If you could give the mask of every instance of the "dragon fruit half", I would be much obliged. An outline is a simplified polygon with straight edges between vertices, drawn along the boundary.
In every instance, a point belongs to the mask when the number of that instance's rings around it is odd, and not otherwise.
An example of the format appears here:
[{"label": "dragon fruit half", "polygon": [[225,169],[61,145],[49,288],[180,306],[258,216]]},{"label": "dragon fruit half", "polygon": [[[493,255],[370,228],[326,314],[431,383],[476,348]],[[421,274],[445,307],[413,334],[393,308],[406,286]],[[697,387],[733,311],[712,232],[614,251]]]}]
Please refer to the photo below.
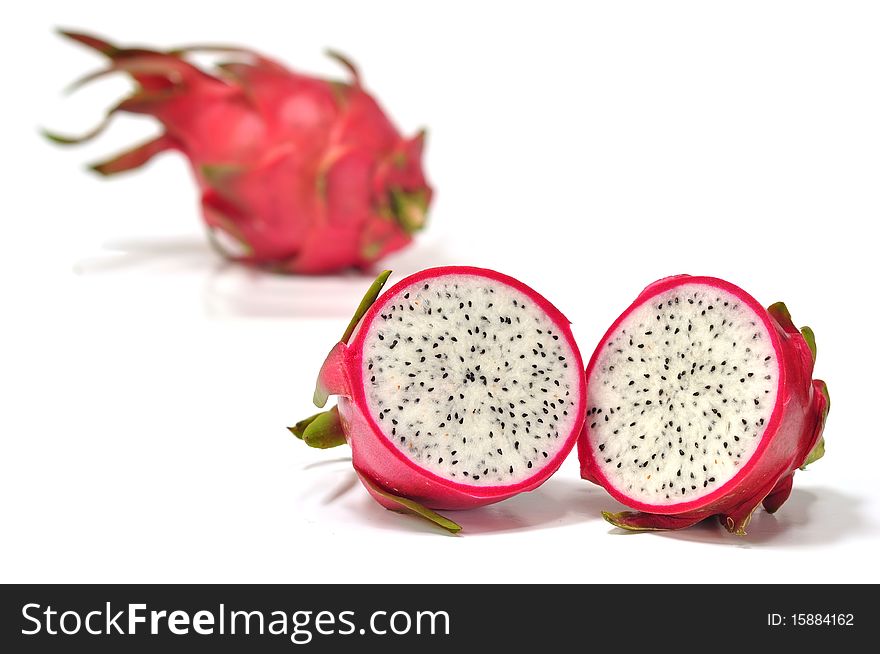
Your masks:
[{"label": "dragon fruit half", "polygon": [[[107,176],[137,168],[162,151],[178,150],[188,158],[200,189],[202,210],[212,241],[227,257],[284,273],[325,273],[354,266],[363,267],[411,242],[411,235],[423,226],[432,194],[421,167],[425,131],[409,139],[402,137],[372,96],[363,89],[357,70],[347,58],[330,52],[350,73],[350,83],[323,80],[292,72],[277,62],[250,50],[212,46],[184,48],[163,52],[139,48],[120,48],[92,35],[65,31],[61,34],[98,51],[110,59],[107,67],[78,81],[78,85],[115,72],[129,73],[137,84],[136,92],[113,107],[100,127],[77,139],[47,133],[53,141],[76,144],[98,135],[117,111],[155,116],[164,126],[163,134],[92,168]],[[218,64],[214,75],[187,61],[187,54],[206,51],[228,55],[232,60]]]},{"label": "dragon fruit half", "polygon": [[337,407],[296,424],[291,431],[311,446],[324,448],[350,443],[355,470],[370,494],[389,510],[414,512],[454,532],[460,527],[431,509],[463,509],[489,504],[535,488],[555,472],[574,445],[585,417],[585,390],[582,360],[565,317],[545,299],[523,283],[494,271],[468,267],[445,267],[426,270],[404,279],[376,300],[390,272],[386,271],[373,284],[340,341],[329,353],[320,373],[314,403],[323,408],[330,394],[339,396]]},{"label": "dragon fruit half", "polygon": [[631,530],[682,529],[713,515],[731,532],[742,536],[754,511],[761,504],[772,514],[786,501],[791,491],[794,472],[824,455],[822,432],[830,404],[826,383],[811,378],[817,349],[812,329],[796,329],[784,304],[777,303],[766,309],[741,289],[720,279],[682,275],[661,280],[647,287],[604,336],[587,368],[587,417],[578,446],[582,476],[603,486],[619,501],[639,511],[602,514],[612,525]]}]

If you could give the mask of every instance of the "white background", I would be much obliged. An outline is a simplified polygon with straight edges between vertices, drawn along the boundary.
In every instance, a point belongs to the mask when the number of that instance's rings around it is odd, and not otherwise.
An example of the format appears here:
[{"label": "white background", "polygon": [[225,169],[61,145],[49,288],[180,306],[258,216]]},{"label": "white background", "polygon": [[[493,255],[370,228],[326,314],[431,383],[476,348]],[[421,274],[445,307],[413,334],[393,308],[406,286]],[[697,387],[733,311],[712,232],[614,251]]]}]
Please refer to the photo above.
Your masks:
[{"label": "white background", "polygon": [[[877,396],[877,229],[880,212],[880,10],[875,2],[817,2],[437,3],[251,2],[19,3],[0,24],[3,70],[0,379],[0,581],[180,582],[433,581],[880,581]],[[365,277],[279,278],[230,266],[215,258],[203,238],[193,183],[181,155],[163,155],[141,172],[104,182],[82,167],[156,131],[150,119],[122,117],[98,143],[65,151],[38,138],[39,125],[70,132],[85,131],[128,85],[110,79],[65,99],[64,84],[101,63],[96,56],[51,34],[56,25],[86,28],[124,42],[171,46],[196,41],[234,42],[258,47],[306,72],[342,74],[321,52],[327,45],[346,51],[360,64],[365,80],[407,134],[429,125],[427,168],[438,192],[429,230],[413,249],[387,260],[396,276],[445,262],[493,267],[523,279],[556,303],[570,318],[586,359],[604,330],[647,283],[673,273],[715,274],[741,285],[765,304],[785,299],[797,322],[811,324],[819,341],[818,375],[828,380],[833,400],[826,458],[796,477],[794,495],[776,517],[758,513],[746,538],[734,538],[712,523],[678,533],[623,535],[601,520],[600,510],[619,508],[602,490],[578,479],[575,456],[542,489],[488,508],[454,515],[465,529],[458,538],[377,507],[355,481],[344,449],[314,452],[290,436],[284,426],[309,413],[313,378],[368,282]]]}]

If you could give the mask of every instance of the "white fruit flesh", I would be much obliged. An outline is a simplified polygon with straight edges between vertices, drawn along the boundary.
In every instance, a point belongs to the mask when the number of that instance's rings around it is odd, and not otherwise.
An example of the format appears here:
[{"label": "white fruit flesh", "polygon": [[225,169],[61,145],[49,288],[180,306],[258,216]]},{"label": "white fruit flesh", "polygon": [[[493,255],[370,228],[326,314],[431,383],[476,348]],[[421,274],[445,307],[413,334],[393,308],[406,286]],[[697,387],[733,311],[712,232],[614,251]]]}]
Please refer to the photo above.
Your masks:
[{"label": "white fruit flesh", "polygon": [[588,379],[587,422],[590,447],[599,470],[621,494],[644,504],[667,505],[692,501],[709,494],[734,477],[756,451],[774,409],[778,392],[779,366],[771,338],[761,318],[739,298],[724,290],[704,284],[684,284],[651,298],[631,312],[605,341]]},{"label": "white fruit flesh", "polygon": [[522,291],[494,279],[471,274],[452,274],[421,281],[403,289],[382,307],[365,334],[362,370],[368,408],[385,435],[403,455],[440,477],[466,485],[492,486],[516,484],[533,476],[552,461],[570,438],[577,415],[582,373],[570,342],[543,309]]}]

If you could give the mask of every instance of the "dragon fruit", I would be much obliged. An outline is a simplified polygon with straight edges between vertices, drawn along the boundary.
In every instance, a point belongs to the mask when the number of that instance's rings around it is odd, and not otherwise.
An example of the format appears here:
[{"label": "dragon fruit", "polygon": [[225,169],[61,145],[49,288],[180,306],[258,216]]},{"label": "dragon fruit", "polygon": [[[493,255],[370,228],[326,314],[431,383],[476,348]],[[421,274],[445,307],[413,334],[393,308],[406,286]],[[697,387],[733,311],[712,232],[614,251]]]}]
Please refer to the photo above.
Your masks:
[{"label": "dragon fruit", "polygon": [[[79,143],[97,136],[117,111],[155,116],[164,126],[163,134],[92,168],[101,175],[112,175],[137,168],[165,150],[178,150],[188,158],[201,192],[202,213],[213,244],[228,258],[281,272],[298,273],[325,273],[351,267],[363,267],[408,244],[413,233],[423,227],[432,194],[421,167],[425,131],[410,139],[403,138],[374,99],[363,89],[358,72],[350,61],[337,53],[329,53],[350,73],[350,83],[323,80],[299,74],[258,53],[238,48],[194,47],[162,52],[139,48],[120,48],[92,35],[65,31],[61,34],[102,53],[110,60],[107,68],[81,79],[78,85],[118,71],[130,74],[138,89],[111,109],[99,127],[79,139],[46,133],[58,143]],[[186,55],[204,51],[228,55],[232,60],[219,64],[214,75],[187,61]]]},{"label": "dragon fruit", "polygon": [[779,509],[791,493],[794,472],[824,455],[823,430],[830,404],[826,383],[811,378],[816,354],[815,337],[809,327],[797,330],[785,305],[777,302],[766,310],[742,289],[720,279],[682,275],[663,279],[647,287],[606,333],[587,367],[587,415],[578,446],[582,477],[603,486],[615,499],[637,510],[602,514],[612,525],[629,530],[681,529],[715,515],[729,532],[743,536],[753,513],[761,503],[770,514]]},{"label": "dragon fruit", "polygon": [[416,513],[454,532],[460,527],[432,510],[471,508],[496,502],[537,487],[556,471],[575,444],[585,416],[585,388],[582,361],[565,317],[545,299],[523,283],[491,270],[467,267],[445,267],[426,270],[404,279],[376,300],[390,272],[383,272],[370,289],[339,343],[332,349],[321,369],[314,400],[322,408],[331,394],[339,396],[337,407],[307,419],[289,429],[312,447],[329,447],[350,443],[354,468],[369,493],[383,506],[391,510]]}]

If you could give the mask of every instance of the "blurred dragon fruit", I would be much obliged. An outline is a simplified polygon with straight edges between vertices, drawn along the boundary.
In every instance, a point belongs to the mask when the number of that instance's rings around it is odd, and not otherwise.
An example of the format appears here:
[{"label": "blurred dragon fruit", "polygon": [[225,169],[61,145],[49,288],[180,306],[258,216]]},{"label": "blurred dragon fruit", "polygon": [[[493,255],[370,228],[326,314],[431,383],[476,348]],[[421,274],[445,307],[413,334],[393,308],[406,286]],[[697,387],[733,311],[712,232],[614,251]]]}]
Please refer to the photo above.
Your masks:
[{"label": "blurred dragon fruit", "polygon": [[[73,88],[115,72],[128,73],[138,85],[134,93],[109,110],[105,121],[92,132],[77,138],[46,133],[51,140],[64,144],[84,142],[98,135],[117,111],[155,116],[164,126],[163,134],[91,168],[105,176],[138,168],[163,150],[179,150],[189,159],[200,189],[203,215],[212,241],[226,257],[280,272],[314,274],[365,266],[410,243],[412,234],[423,227],[432,194],[421,167],[425,132],[404,139],[371,95],[363,89],[356,67],[343,56],[329,52],[350,73],[351,83],[324,80],[292,72],[279,63],[250,50],[213,46],[184,48],[163,52],[139,48],[120,48],[92,35],[65,31],[60,34],[100,52],[109,59],[109,66],[78,81]],[[231,60],[217,65],[213,75],[186,60],[187,55],[200,52],[226,54]]]}]

